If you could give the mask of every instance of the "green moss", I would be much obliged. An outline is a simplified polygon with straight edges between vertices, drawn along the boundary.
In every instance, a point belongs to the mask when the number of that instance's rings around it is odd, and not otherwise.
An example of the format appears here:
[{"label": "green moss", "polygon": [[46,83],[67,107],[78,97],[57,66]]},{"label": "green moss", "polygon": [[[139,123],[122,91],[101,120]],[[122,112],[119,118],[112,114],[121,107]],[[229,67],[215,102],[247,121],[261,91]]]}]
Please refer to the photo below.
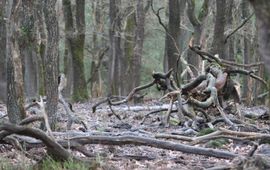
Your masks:
[{"label": "green moss", "polygon": [[207,147],[214,148],[220,148],[226,144],[227,144],[229,143],[228,139],[221,138],[221,139],[212,140],[207,143]]},{"label": "green moss", "polygon": [[175,125],[175,126],[179,125],[180,121],[178,119],[171,117],[170,118],[170,124]]},{"label": "green moss", "polygon": [[270,144],[270,142],[269,138],[265,137],[267,138],[261,138],[261,140],[259,142],[260,146],[262,144]]},{"label": "green moss", "polygon": [[197,136],[203,136],[209,134],[216,131],[214,130],[216,129],[207,128],[205,128],[200,131],[199,132]]},{"label": "green moss", "polygon": [[76,102],[80,101],[84,101],[88,99],[88,96],[86,88],[84,89],[75,89],[73,93],[73,101]]}]

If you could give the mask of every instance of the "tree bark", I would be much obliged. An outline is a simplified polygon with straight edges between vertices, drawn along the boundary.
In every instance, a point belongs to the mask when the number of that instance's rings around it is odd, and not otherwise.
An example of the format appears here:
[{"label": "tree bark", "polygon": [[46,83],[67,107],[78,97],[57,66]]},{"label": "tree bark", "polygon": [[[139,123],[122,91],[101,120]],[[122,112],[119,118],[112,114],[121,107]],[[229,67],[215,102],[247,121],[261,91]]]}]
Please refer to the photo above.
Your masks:
[{"label": "tree bark", "polygon": [[[248,34],[249,30],[246,24],[244,31],[243,45],[243,63],[246,64],[250,63],[251,59],[251,44],[250,39]],[[252,98],[251,79],[247,76],[245,76],[243,80],[243,95],[242,97],[246,99],[246,104],[250,105],[251,103]],[[249,6],[249,2],[244,0],[243,0],[241,4],[242,12],[242,18],[247,18],[250,14]]]},{"label": "tree bark", "polygon": [[[251,4],[253,5],[256,17],[256,22],[258,30],[258,37],[259,47],[259,51],[263,58],[265,63],[265,65],[268,70],[269,73],[270,69],[270,42],[270,17],[270,1],[268,0],[250,0]],[[270,95],[268,95],[268,106],[270,106]],[[268,86],[270,86],[270,81],[268,81]]]},{"label": "tree bark", "polygon": [[[179,70],[177,70],[177,65],[176,60],[177,62],[178,55],[180,55],[178,50],[180,46],[180,4],[179,0],[169,0],[169,15],[168,32],[166,36],[166,41],[165,45],[166,45],[165,49],[164,64],[164,72],[166,72],[172,68],[173,68],[175,72]],[[178,69],[181,71],[181,68]]]},{"label": "tree bark", "polygon": [[110,24],[109,33],[110,48],[109,53],[109,69],[108,74],[109,86],[108,90],[110,95],[118,95],[121,93],[120,84],[120,60],[122,56],[121,43],[121,36],[120,31],[121,23],[121,19],[119,15],[119,7],[121,3],[121,0],[110,0],[109,9]]},{"label": "tree bark", "polygon": [[45,63],[44,61],[46,49],[47,39],[47,37],[45,25],[45,19],[43,11],[43,0],[36,0],[35,3],[36,10],[33,12],[35,12],[34,16],[37,23],[36,33],[38,38],[37,41],[37,64],[39,69],[38,70],[38,94],[44,96],[45,94]]},{"label": "tree bark", "polygon": [[94,28],[92,34],[93,34],[92,39],[92,48],[91,52],[92,56],[91,67],[91,78],[90,76],[91,81],[88,80],[87,83],[90,83],[91,95],[93,97],[99,97],[103,95],[104,91],[104,87],[101,75],[101,64],[106,53],[104,51],[103,53],[103,48],[106,48],[106,41],[103,36],[99,36],[104,33],[105,18],[104,5],[104,1],[102,0],[93,0],[92,3],[92,19],[94,23]]},{"label": "tree bark", "polygon": [[[204,0],[204,2],[200,10],[198,17],[196,16],[195,11],[195,1],[191,0],[188,0],[187,2],[188,6],[187,11],[187,15],[194,29],[193,37],[193,41],[194,45],[201,45],[202,34],[203,30],[203,24],[204,20],[208,14],[208,6],[209,0]],[[189,49],[188,52],[188,63],[192,65],[196,68],[199,68],[200,64],[200,57],[198,56],[193,52]]]},{"label": "tree bark", "polygon": [[258,26],[258,34],[259,46],[259,50],[265,61],[266,66],[269,72],[270,68],[270,44],[270,31],[269,33],[270,27],[270,1],[266,0],[250,0],[251,4],[253,5],[256,17],[256,21]]},{"label": "tree bark", "polygon": [[38,71],[37,56],[36,47],[35,24],[35,20],[34,16],[35,4],[31,1],[22,1],[22,6],[20,16],[20,27],[21,33],[19,39],[19,44],[20,52],[22,57],[23,65],[23,71],[25,86],[25,91],[26,97],[37,97],[38,93]]},{"label": "tree bark", "polygon": [[[233,15],[234,1],[230,0],[227,0],[226,16],[226,21],[227,27],[231,29],[232,31],[233,27],[233,19],[234,21]],[[236,40],[233,36],[231,37],[230,38],[226,44],[226,51],[225,53],[227,57],[226,58],[231,61],[235,61],[234,54],[235,56],[234,47],[234,41],[236,41]]]},{"label": "tree bark", "polygon": [[73,64],[73,78],[74,82],[73,87],[73,98],[76,102],[77,101],[88,99],[88,95],[87,88],[84,71],[84,54],[85,34],[85,0],[80,0],[82,1],[76,1],[76,14],[75,14],[77,30],[76,29],[77,33],[75,44],[73,42],[72,45],[74,50],[72,50],[74,54],[72,54]]},{"label": "tree bark", "polygon": [[76,11],[75,16],[76,20],[76,30],[74,26],[75,22],[73,22],[73,16],[71,8],[71,4],[70,0],[63,0],[64,13],[65,25],[65,30],[66,40],[67,46],[71,55],[72,60],[73,72],[73,100],[75,101],[79,101],[83,100],[88,99],[88,95],[87,88],[84,71],[84,55],[85,33],[85,17],[84,13],[85,9],[85,2],[84,0],[78,1],[76,1]]},{"label": "tree bark", "polygon": [[7,90],[6,85],[7,87],[6,80],[6,39],[7,33],[6,26],[7,23],[5,19],[6,15],[6,10],[5,10],[7,6],[7,0],[4,0],[0,1],[0,50],[0,88],[1,88],[0,95],[0,101],[5,103],[6,102],[7,94]]},{"label": "tree bark", "polygon": [[145,16],[144,5],[143,1],[137,1],[136,14],[136,20],[135,39],[135,45],[134,52],[132,60],[132,79],[133,77],[132,85],[130,90],[140,85],[140,79],[141,73],[140,75],[141,69],[141,63],[143,50],[144,34],[144,26]]},{"label": "tree bark", "polygon": [[214,54],[218,54],[220,58],[224,59],[228,59],[227,58],[225,55],[225,42],[224,44],[225,39],[224,30],[225,32],[226,18],[225,19],[226,11],[226,1],[222,0],[216,0],[216,14],[215,21],[214,34],[212,46],[212,53]]},{"label": "tree bark", "polygon": [[125,67],[126,71],[123,72],[123,79],[127,80],[125,84],[123,86],[123,95],[127,95],[130,91],[132,88],[132,76],[130,76],[132,73],[132,61],[134,50],[134,39],[136,24],[136,20],[135,11],[130,14],[129,15],[127,18],[125,30],[125,34],[124,51],[124,56],[123,65],[127,66]]},{"label": "tree bark", "polygon": [[58,25],[55,8],[56,0],[44,0],[43,3],[43,10],[45,18],[46,27],[47,33],[47,43],[45,55],[44,59],[45,67],[45,89],[47,98],[46,111],[48,115],[51,128],[53,130],[55,129],[56,119],[56,113],[58,101],[58,56],[59,58],[58,50],[59,34]]},{"label": "tree bark", "polygon": [[17,38],[19,37],[19,30],[18,26],[19,22],[18,17],[19,19],[19,9],[21,5],[21,0],[13,0],[13,2],[10,15],[9,16],[9,21],[10,21],[7,28],[8,32],[7,37],[7,89],[8,87],[7,95],[8,93],[7,100],[7,106],[8,116],[11,123],[17,123],[24,118],[25,118],[26,114],[25,110],[24,109],[24,86],[22,68],[22,64],[20,52]]}]

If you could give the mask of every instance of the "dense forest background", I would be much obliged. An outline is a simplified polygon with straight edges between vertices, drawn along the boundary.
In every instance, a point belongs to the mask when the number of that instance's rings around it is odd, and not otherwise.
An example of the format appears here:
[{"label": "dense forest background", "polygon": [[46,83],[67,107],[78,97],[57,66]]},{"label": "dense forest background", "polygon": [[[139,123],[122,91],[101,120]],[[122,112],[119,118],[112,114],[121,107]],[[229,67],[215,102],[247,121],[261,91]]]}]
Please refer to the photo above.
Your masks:
[{"label": "dense forest background", "polygon": [[[29,161],[29,165],[52,161],[77,161],[85,163],[85,158],[93,158],[90,163],[97,162],[101,168],[102,161],[97,161],[101,152],[111,165],[129,169],[137,164],[148,162],[147,166],[156,168],[155,161],[166,161],[160,164],[167,168],[171,166],[177,169],[183,165],[188,169],[196,167],[192,162],[199,163],[205,167],[214,167],[213,163],[224,163],[224,159],[236,160],[228,163],[233,167],[255,166],[265,170],[270,168],[269,123],[269,111],[270,27],[270,0],[110,0],[0,0],[0,152],[9,155],[12,148],[19,152],[14,158],[23,162],[18,155],[22,155]],[[211,160],[210,156],[223,159]],[[260,146],[267,144],[261,152]],[[262,152],[264,157],[257,156]],[[186,153],[194,155],[187,157]],[[110,145],[107,149],[104,145]]]},{"label": "dense forest background", "polygon": [[[168,71],[170,67],[176,69],[176,61],[179,55],[188,62],[180,62],[178,70],[182,82],[187,81],[187,74],[182,73],[186,64],[190,65],[195,75],[200,71],[201,61],[200,57],[191,51],[188,47],[189,41],[193,38],[194,44],[199,45],[205,50],[214,54],[218,54],[221,58],[246,64],[261,62],[261,57],[258,51],[258,41],[255,16],[252,8],[248,1],[242,0],[217,1],[201,0],[162,1],[109,1],[98,0],[84,1],[60,0],[52,4],[54,7],[49,15],[55,19],[47,22],[54,22],[55,28],[51,25],[47,25],[46,14],[42,10],[44,2],[21,1],[17,6],[12,6],[12,2],[3,0],[1,4],[1,83],[2,91],[1,98],[5,98],[6,74],[6,54],[9,47],[6,42],[9,34],[16,33],[15,40],[17,45],[16,49],[21,62],[25,96],[30,98],[45,94],[45,84],[44,80],[47,64],[45,52],[46,46],[50,46],[48,41],[49,31],[54,30],[51,37],[54,41],[54,55],[55,74],[66,73],[68,86],[65,90],[65,96],[76,101],[82,101],[89,98],[111,95],[126,95],[135,87],[145,83],[150,79],[152,71]],[[264,93],[264,88],[260,88],[260,84],[244,76],[235,77],[243,87],[242,96],[248,104],[256,104],[258,95]],[[255,71],[262,77],[267,77],[262,64]],[[232,32],[244,23],[237,31]],[[14,22],[9,22],[9,19],[14,19]],[[150,96],[155,94],[149,92]]]}]

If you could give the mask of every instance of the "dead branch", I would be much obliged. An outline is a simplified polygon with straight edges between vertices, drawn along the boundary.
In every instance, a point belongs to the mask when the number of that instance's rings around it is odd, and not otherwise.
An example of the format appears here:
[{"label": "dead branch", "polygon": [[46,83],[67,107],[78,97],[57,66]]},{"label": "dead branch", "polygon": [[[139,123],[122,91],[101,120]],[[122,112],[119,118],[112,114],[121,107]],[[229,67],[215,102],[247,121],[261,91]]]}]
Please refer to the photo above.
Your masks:
[{"label": "dead branch", "polygon": [[[208,60],[211,63],[215,62],[221,66],[226,67],[228,68],[225,71],[229,73],[237,73],[247,75],[261,82],[267,87],[267,82],[260,77],[254,74],[253,71],[250,71],[242,69],[236,69],[231,66],[235,65],[233,66],[237,66],[240,64],[225,60],[211,54],[207,52],[201,50],[200,47],[196,46],[193,46],[192,43],[189,46],[189,48],[200,56],[204,59]],[[249,65],[240,65],[246,67],[251,66]],[[255,63],[251,65],[256,65],[260,63]]]},{"label": "dead branch", "polygon": [[98,52],[98,61],[97,66],[96,66],[94,71],[92,73],[90,77],[86,82],[86,84],[89,84],[92,80],[94,76],[98,71],[101,65],[103,58],[105,55],[105,54],[109,49],[108,45],[107,47],[106,47]]},{"label": "dead branch", "polygon": [[34,128],[26,127],[13,124],[6,123],[0,125],[0,129],[1,131],[5,131],[10,134],[15,134],[28,136],[41,140],[47,147],[48,154],[51,154],[55,159],[66,160],[70,159],[75,157],[71,155],[71,154],[60,145],[52,139],[42,131],[38,129]]},{"label": "dead branch", "polygon": [[40,97],[40,102],[37,102],[40,108],[40,110],[44,118],[45,126],[49,135],[53,140],[54,138],[52,134],[52,131],[50,126],[48,116],[45,110],[45,107],[42,97]]},{"label": "dead branch", "polygon": [[210,141],[208,140],[213,140],[223,138],[225,138],[239,141],[243,141],[243,139],[236,137],[228,135],[221,135],[224,133],[218,130],[216,131],[206,135],[194,137],[184,136],[180,135],[166,134],[156,134],[155,137],[158,138],[162,138],[171,139],[180,140],[184,141],[191,142],[192,145],[195,145],[200,143]]},{"label": "dead branch", "polygon": [[200,84],[201,84],[202,81],[206,80],[207,76],[205,75],[199,75],[199,76],[194,79],[194,80],[189,83],[186,84],[181,87],[182,93],[184,94],[195,88]]},{"label": "dead branch", "polygon": [[62,104],[67,115],[68,116],[67,129],[70,130],[73,123],[82,124],[84,127],[86,131],[87,129],[87,127],[85,123],[81,120],[79,120],[79,118],[75,116],[74,112],[69,104],[69,103],[66,102],[62,94],[63,89],[66,87],[66,82],[67,82],[64,74],[60,74],[60,78],[59,76],[60,81],[58,87],[58,99],[61,104]]},{"label": "dead branch", "polygon": [[[145,122],[146,118],[147,118],[151,115],[157,113],[165,111],[169,111],[168,110],[167,108],[164,108],[156,110],[150,112],[146,114],[140,123],[141,124],[143,124]],[[172,108],[171,113],[177,112],[177,110],[173,110]]]},{"label": "dead branch", "polygon": [[44,116],[42,115],[33,115],[35,116],[31,116],[24,119],[18,124],[21,125],[26,125],[32,123],[36,121],[44,121]]},{"label": "dead branch", "polygon": [[152,11],[156,16],[158,18],[159,24],[163,27],[167,34],[169,32],[168,29],[162,21],[160,15],[159,14],[160,10],[164,9],[164,7],[160,8],[156,11],[155,10],[153,6],[153,0],[151,0],[151,7]]},{"label": "dead branch", "polygon": [[[169,104],[164,104],[162,105],[155,105],[147,106],[149,105],[141,106],[114,106],[113,109],[115,111],[132,111],[136,112],[143,111],[148,111],[157,110],[166,109],[166,112],[169,107]],[[99,112],[111,112],[111,111],[109,107],[110,106],[106,106],[106,108],[97,109],[96,111]],[[173,110],[174,110],[178,107],[175,105],[173,105]]]},{"label": "dead branch", "polygon": [[[153,81],[145,85],[139,86],[133,89],[126,98],[120,101],[115,101],[117,102],[110,101],[110,104],[116,106],[114,105],[119,105],[125,103],[126,103],[131,100],[135,93],[139,91],[150,87],[154,85],[155,85],[156,81],[154,79]],[[108,100],[110,100],[109,98]]]},{"label": "dead branch", "polygon": [[117,114],[116,114],[112,108],[110,101],[109,102],[109,107],[112,113],[112,114],[116,116],[116,118],[122,122],[122,121],[121,117]]},{"label": "dead branch", "polygon": [[198,147],[181,144],[176,143],[167,141],[159,140],[151,138],[146,137],[134,136],[88,136],[86,137],[77,137],[69,139],[71,142],[74,141],[82,145],[91,144],[115,145],[125,145],[129,144],[138,145],[142,145],[154,147],[158,148],[171,150],[184,152],[185,153],[196,154],[215,157],[219,158],[230,159],[231,159],[237,156],[238,155],[230,152],[213,149],[207,148]]},{"label": "dead branch", "polygon": [[245,19],[244,20],[243,22],[230,33],[226,36],[224,43],[226,44],[228,39],[236,32],[244,26],[251,18],[254,14],[254,11],[252,14]]},{"label": "dead branch", "polygon": [[[232,159],[239,155],[226,151],[219,150],[215,149],[206,148],[181,144],[168,141],[160,140],[149,137],[138,136],[130,135],[122,135],[116,134],[102,135],[94,134],[96,135],[87,134],[83,136],[75,137],[66,137],[66,139],[60,139],[56,142],[52,140],[42,131],[38,129],[21,126],[14,125],[10,124],[4,124],[0,126],[0,130],[4,130],[10,132],[10,134],[14,133],[20,135],[29,136],[41,140],[47,147],[49,153],[58,158],[64,160],[71,158],[75,158],[67,151],[62,147],[66,147],[81,150],[77,148],[79,147],[90,144],[115,145],[119,146],[126,145],[138,145],[149,146],[157,148],[165,149],[187,153],[192,154],[196,154],[214,157],[226,159]],[[31,142],[27,141],[24,137],[24,142],[31,144]],[[35,146],[41,141],[35,141]],[[65,136],[70,136],[66,134]]]},{"label": "dead branch", "polygon": [[168,110],[167,110],[165,122],[165,126],[167,126],[168,128],[169,124],[169,120],[171,113],[173,105],[173,99],[174,98],[170,99],[170,104],[168,105],[170,105]]}]

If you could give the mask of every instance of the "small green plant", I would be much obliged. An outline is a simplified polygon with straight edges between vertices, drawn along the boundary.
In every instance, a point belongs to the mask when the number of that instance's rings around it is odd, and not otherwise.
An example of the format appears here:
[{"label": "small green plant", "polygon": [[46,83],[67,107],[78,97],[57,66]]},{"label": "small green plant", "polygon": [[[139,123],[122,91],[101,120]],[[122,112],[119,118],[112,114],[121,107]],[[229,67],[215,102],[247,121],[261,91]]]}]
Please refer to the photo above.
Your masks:
[{"label": "small green plant", "polygon": [[81,162],[76,161],[72,159],[71,159],[67,161],[62,162],[54,160],[50,156],[43,161],[41,167],[40,165],[40,169],[45,170],[78,170],[85,170],[94,169],[96,168],[92,165]]},{"label": "small green plant", "polygon": [[29,163],[27,163],[22,160],[22,162],[19,162],[14,164],[14,163],[11,159],[5,158],[0,158],[0,170],[16,170],[14,169],[19,170],[30,170],[32,165]]},{"label": "small green plant", "polygon": [[1,159],[0,162],[0,169],[3,170],[10,170],[14,169],[14,168],[10,162],[4,159]]}]

